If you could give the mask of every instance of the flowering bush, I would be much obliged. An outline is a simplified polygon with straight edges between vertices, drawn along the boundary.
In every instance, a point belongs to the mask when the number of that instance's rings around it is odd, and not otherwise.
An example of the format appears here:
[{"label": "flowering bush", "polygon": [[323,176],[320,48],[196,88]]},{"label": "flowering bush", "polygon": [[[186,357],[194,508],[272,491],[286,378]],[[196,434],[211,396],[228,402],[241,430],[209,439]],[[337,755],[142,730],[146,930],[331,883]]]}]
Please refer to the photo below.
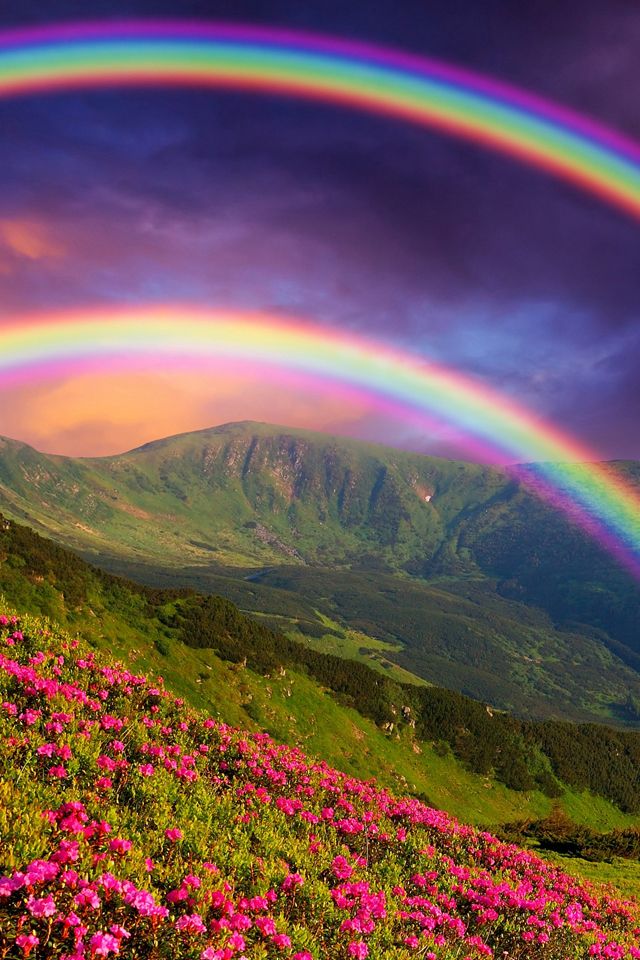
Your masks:
[{"label": "flowering bush", "polygon": [[89,650],[39,621],[0,616],[0,957],[72,960],[119,957],[215,960],[350,960],[356,958],[475,960],[482,957],[565,960],[582,957],[640,958],[637,904],[623,903],[570,877],[530,853],[466,826],[412,798],[399,799],[374,783],[355,780],[259,734],[246,734],[188,709],[156,680],[136,675],[121,665],[102,662]]}]

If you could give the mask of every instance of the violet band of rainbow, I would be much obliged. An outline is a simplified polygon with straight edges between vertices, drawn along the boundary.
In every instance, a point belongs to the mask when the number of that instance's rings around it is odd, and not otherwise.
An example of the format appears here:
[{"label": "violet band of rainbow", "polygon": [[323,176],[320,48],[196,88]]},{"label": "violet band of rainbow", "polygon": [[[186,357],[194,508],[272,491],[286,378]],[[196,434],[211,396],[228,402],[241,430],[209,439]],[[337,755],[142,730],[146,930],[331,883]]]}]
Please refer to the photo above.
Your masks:
[{"label": "violet band of rainbow", "polygon": [[598,463],[597,454],[487,386],[454,370],[391,347],[380,341],[350,335],[301,321],[294,322],[272,315],[212,311],[185,305],[168,308],[118,308],[20,318],[0,326],[0,381],[10,389],[12,378],[40,380],[57,373],[95,369],[102,373],[154,358],[166,367],[187,362],[199,366],[224,360],[226,372],[244,364],[258,365],[275,384],[290,372],[308,379],[310,385],[320,381],[376,402],[406,419],[424,418],[450,424],[490,455],[528,466],[517,474],[590,534],[640,578],[640,495],[610,465]]},{"label": "violet band of rainbow", "polygon": [[462,137],[519,159],[587,190],[635,217],[640,217],[640,146],[630,139],[574,112],[498,82],[446,64],[370,46],[302,33],[220,24],[133,21],[129,23],[95,23],[0,33],[0,97],[110,86],[199,86],[284,95],[331,103],[388,116]]}]

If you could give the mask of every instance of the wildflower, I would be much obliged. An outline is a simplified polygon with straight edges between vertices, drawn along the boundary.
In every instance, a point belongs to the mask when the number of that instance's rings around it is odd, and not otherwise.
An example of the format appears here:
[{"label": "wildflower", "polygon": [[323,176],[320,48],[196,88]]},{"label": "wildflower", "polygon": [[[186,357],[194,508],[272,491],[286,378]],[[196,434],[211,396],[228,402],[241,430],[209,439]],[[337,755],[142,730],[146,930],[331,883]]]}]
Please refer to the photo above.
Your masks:
[{"label": "wildflower", "polygon": [[175,924],[176,928],[178,931],[192,935],[205,933],[207,928],[202,919],[198,914],[185,914],[178,918]]},{"label": "wildflower", "polygon": [[28,935],[24,934],[21,934],[16,937],[16,944],[23,950],[23,957],[28,957],[31,950],[39,944],[40,940],[34,933]]},{"label": "wildflower", "polygon": [[88,907],[92,909],[97,909],[100,907],[101,903],[99,896],[93,889],[87,888],[75,895],[74,900],[75,904],[80,908],[84,907]]},{"label": "wildflower", "polygon": [[331,866],[333,874],[336,878],[345,880],[350,878],[353,873],[353,869],[344,856],[336,856],[332,862]]},{"label": "wildflower", "polygon": [[275,934],[272,938],[272,943],[279,949],[283,949],[287,948],[291,946],[291,941],[290,937],[284,934]]},{"label": "wildflower", "polygon": [[65,779],[69,776],[65,767],[61,765],[56,765],[49,768],[48,775],[53,778],[61,779]]},{"label": "wildflower", "polygon": [[369,949],[367,945],[364,941],[351,941],[348,946],[348,951],[350,955],[355,960],[365,960],[369,953]]},{"label": "wildflower", "polygon": [[260,917],[255,920],[255,926],[263,936],[272,936],[276,934],[277,930],[274,920],[270,917]]},{"label": "wildflower", "polygon": [[37,899],[32,896],[28,898],[26,905],[28,910],[34,918],[44,918],[52,916],[57,912],[57,907],[52,895]]},{"label": "wildflower", "polygon": [[120,940],[112,934],[100,932],[98,932],[91,937],[90,944],[90,948],[92,957],[106,957],[110,953],[119,954],[120,946]]},{"label": "wildflower", "polygon": [[282,889],[286,892],[290,891],[296,887],[302,885],[304,882],[304,878],[298,873],[289,873],[285,878],[282,884]]},{"label": "wildflower", "polygon": [[123,855],[131,850],[132,846],[132,841],[122,838],[114,838],[109,843],[108,847],[110,852]]},{"label": "wildflower", "polygon": [[227,942],[228,947],[234,950],[240,951],[245,949],[246,942],[244,938],[241,934],[237,933],[233,933],[229,938]]}]

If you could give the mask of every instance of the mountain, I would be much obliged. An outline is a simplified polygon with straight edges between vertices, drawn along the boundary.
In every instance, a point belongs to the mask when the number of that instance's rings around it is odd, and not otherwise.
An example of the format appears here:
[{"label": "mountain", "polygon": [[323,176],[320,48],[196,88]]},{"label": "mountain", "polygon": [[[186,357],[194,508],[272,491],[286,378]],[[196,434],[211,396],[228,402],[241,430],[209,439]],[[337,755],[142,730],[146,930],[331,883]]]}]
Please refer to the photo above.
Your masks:
[{"label": "mountain", "polygon": [[462,824],[411,796],[400,796],[376,783],[344,775],[327,764],[274,741],[265,732],[236,729],[186,705],[159,680],[101,654],[48,623],[0,611],[0,788],[3,843],[0,849],[0,948],[6,958],[76,956],[224,960],[228,958],[280,956],[298,960],[385,958],[405,960],[428,952],[447,960],[457,957],[514,956],[552,960],[600,955],[629,960],[637,956],[638,901],[622,902],[609,891],[578,880],[533,853]]},{"label": "mountain", "polygon": [[[317,647],[360,658],[383,669],[401,669],[524,716],[553,716],[640,724],[640,587],[599,546],[501,470],[412,454],[372,444],[262,424],[239,423],[157,441],[118,457],[77,459],[45,455],[17,441],[0,440],[0,508],[9,517],[23,521],[102,566],[155,585],[182,585],[220,594]],[[640,479],[639,463],[615,464],[633,483]]]},{"label": "mountain", "polygon": [[446,539],[448,527],[464,512],[487,503],[511,486],[506,475],[488,468],[425,457],[351,440],[249,422],[228,425],[157,441],[117,457],[81,459],[44,455],[16,441],[0,440],[0,494],[5,512],[20,513],[75,548],[181,566],[191,563],[260,566],[277,563],[350,564],[371,561],[395,571],[433,559]]}]

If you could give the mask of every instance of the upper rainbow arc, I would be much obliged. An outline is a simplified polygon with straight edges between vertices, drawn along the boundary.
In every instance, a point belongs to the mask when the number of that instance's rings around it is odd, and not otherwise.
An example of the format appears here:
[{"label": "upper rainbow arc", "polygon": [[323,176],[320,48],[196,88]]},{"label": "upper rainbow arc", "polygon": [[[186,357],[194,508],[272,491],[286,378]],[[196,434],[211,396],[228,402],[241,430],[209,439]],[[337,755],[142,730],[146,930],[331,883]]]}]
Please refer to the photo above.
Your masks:
[{"label": "upper rainbow arc", "polygon": [[335,103],[399,118],[470,140],[520,159],[587,190],[640,219],[640,144],[572,111],[495,81],[440,62],[371,46],[297,32],[228,24],[130,21],[126,22],[68,25],[0,33],[0,96],[17,96],[35,92],[119,85],[196,85],[274,93]]}]

